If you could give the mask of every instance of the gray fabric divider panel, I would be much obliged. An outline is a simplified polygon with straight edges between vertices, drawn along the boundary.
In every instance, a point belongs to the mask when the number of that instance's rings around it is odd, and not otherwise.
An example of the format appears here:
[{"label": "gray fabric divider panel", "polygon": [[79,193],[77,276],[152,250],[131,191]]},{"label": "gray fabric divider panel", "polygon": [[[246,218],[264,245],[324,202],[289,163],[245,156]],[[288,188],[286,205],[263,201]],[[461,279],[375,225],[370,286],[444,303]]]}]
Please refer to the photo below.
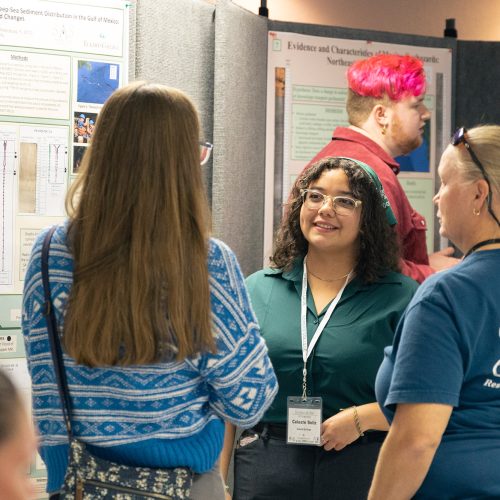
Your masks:
[{"label": "gray fabric divider panel", "polygon": [[129,82],[135,80],[135,75],[136,67],[135,69],[136,57],[136,16],[137,12],[135,3],[132,2],[128,5],[129,11],[129,57],[128,78]]},{"label": "gray fabric divider panel", "polygon": [[457,90],[456,123],[457,127],[463,125],[470,128],[475,125],[482,124],[500,124],[500,42],[481,42],[459,41],[457,53],[457,77],[456,86]]},{"label": "gray fabric divider panel", "polygon": [[[202,140],[212,141],[213,120],[214,23],[215,6],[203,0],[139,0],[136,9],[136,21],[135,74],[133,79],[156,82],[180,89],[188,94],[193,100],[198,109],[202,125]],[[211,193],[212,161],[210,160],[203,168],[209,199]]]},{"label": "gray fabric divider panel", "polygon": [[263,253],[265,148],[267,53],[267,19],[255,15],[233,4],[228,0],[221,0],[217,2],[215,34],[215,64],[214,83],[216,91],[214,97],[214,164],[212,202],[214,226],[214,235],[223,240],[235,251],[244,273],[248,274],[262,268]]}]

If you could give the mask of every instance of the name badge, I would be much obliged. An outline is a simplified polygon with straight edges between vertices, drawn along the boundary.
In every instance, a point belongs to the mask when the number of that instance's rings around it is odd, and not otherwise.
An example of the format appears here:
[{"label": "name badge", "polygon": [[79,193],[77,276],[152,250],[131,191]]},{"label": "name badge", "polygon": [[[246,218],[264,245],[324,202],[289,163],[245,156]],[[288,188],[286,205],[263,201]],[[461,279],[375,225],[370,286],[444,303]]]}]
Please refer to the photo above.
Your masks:
[{"label": "name badge", "polygon": [[322,402],[322,397],[312,397],[304,399],[300,396],[287,398],[287,444],[312,445],[321,446]]}]

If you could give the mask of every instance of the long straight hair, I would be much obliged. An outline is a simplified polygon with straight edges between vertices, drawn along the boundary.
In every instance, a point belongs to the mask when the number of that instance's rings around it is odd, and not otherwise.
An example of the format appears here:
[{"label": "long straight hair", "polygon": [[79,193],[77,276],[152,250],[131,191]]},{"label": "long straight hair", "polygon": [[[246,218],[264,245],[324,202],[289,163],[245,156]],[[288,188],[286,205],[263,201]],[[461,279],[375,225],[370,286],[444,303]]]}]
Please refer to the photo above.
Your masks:
[{"label": "long straight hair", "polygon": [[199,352],[215,350],[215,342],[212,335],[208,267],[209,210],[200,170],[199,123],[197,112],[189,98],[180,91],[160,85],[137,82],[120,89],[110,96],[99,114],[91,144],[83,159],[79,178],[70,188],[66,202],[70,217],[69,242],[74,258],[74,277],[64,327],[63,343],[66,350],[78,363],[93,366],[146,364],[173,359],[182,360]]}]

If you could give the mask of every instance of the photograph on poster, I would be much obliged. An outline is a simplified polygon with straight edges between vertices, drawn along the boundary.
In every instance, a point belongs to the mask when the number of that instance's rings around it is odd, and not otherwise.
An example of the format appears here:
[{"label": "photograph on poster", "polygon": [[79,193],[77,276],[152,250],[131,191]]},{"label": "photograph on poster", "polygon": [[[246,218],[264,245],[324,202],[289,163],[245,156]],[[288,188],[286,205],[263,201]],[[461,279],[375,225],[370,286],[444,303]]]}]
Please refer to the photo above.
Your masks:
[{"label": "photograph on poster", "polygon": [[78,172],[79,168],[85,152],[87,148],[87,146],[74,146],[73,151],[73,174],[79,173]]},{"label": "photograph on poster", "polygon": [[23,203],[19,208],[27,211],[19,213],[35,214],[39,216],[61,216],[65,214],[64,202],[67,183],[68,163],[68,141],[69,127],[38,124],[28,124],[19,126],[19,142],[21,146],[21,169],[23,173],[22,182],[19,187],[20,199]]},{"label": "photograph on poster", "polygon": [[20,142],[19,174],[19,213],[36,213],[36,189],[37,167],[37,143]]},{"label": "photograph on poster", "polygon": [[119,64],[114,63],[100,62],[84,60],[78,60],[78,67],[77,96],[77,102],[84,103],[103,104],[113,91],[117,89],[119,85],[120,69]]},{"label": "photograph on poster", "polygon": [[408,155],[399,156],[394,159],[399,163],[402,172],[421,172],[430,173],[430,156],[431,124],[431,120],[428,120],[425,124],[422,144]]},{"label": "photograph on poster", "polygon": [[75,143],[90,143],[92,136],[94,130],[97,117],[97,113],[83,113],[79,111],[74,112],[73,128],[74,132],[73,136]]}]

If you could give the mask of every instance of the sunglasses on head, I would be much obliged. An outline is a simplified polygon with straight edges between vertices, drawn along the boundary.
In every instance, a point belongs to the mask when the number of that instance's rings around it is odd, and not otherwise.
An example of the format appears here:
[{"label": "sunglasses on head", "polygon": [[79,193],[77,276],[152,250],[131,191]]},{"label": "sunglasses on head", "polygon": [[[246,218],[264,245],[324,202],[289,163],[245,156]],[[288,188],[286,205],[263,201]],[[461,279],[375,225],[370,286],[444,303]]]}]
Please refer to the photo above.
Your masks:
[{"label": "sunglasses on head", "polygon": [[467,130],[465,127],[459,127],[453,135],[451,139],[451,145],[456,146],[463,144],[469,153],[471,158],[475,164],[480,170],[488,186],[489,190],[487,201],[487,207],[489,212],[500,227],[500,222],[494,213],[492,207],[492,193],[490,180],[488,176],[484,167],[474,152],[466,136]]}]

